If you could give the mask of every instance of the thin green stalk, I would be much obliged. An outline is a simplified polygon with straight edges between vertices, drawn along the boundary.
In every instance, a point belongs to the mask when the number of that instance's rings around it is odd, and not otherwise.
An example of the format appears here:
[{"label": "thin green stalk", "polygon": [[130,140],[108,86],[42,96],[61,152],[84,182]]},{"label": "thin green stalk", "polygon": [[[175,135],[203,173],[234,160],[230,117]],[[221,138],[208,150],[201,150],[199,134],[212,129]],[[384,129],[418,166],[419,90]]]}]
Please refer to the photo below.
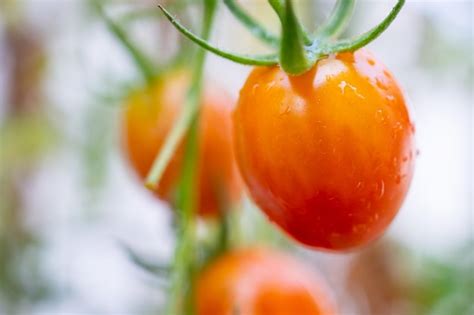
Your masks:
[{"label": "thin green stalk", "polygon": [[285,9],[284,0],[268,0],[269,4],[271,5],[273,9],[279,17],[281,20],[285,13]]},{"label": "thin green stalk", "polygon": [[279,38],[275,35],[268,31],[242,9],[235,0],[224,0],[224,3],[233,14],[242,24],[246,26],[249,31],[258,38],[267,44],[273,47],[278,47],[279,43]]},{"label": "thin green stalk", "polygon": [[110,18],[106,14],[100,0],[92,0],[92,4],[101,18],[104,20],[111,33],[115,35],[115,36],[127,51],[145,79],[148,83],[152,82],[155,76],[154,71],[154,67],[150,60],[144,55],[142,53],[130,39],[127,34],[120,25],[116,23]]},{"label": "thin green stalk", "polygon": [[298,36],[302,38],[304,45],[312,45],[313,40],[310,37],[302,25],[296,17],[293,6],[292,0],[268,0],[269,3],[282,22],[282,32],[286,31],[284,30],[285,26],[283,24],[285,20],[287,20],[289,15],[293,15],[292,19],[294,20],[294,31],[297,32]]},{"label": "thin green stalk", "polygon": [[[151,7],[147,7],[134,10],[125,13],[118,18],[118,22],[122,25],[131,23],[137,21],[141,21],[148,18],[157,19],[161,18],[162,14],[158,11],[155,10],[155,6]],[[193,2],[193,0],[180,0],[176,1],[172,1],[167,7],[175,12],[181,11],[186,8],[187,8],[189,4]]]},{"label": "thin green stalk", "polygon": [[311,51],[312,46],[308,46],[306,39],[307,36],[296,16],[293,5],[291,0],[285,0],[285,7],[283,12],[278,13],[281,10],[279,6],[280,1],[269,0],[270,2],[279,16],[282,24],[282,35],[280,51],[280,63],[284,71],[293,75],[298,75],[305,72],[313,66],[315,62],[315,56]]},{"label": "thin green stalk", "polygon": [[[196,52],[196,62],[193,74],[192,85],[184,104],[182,113],[168,135],[162,148],[154,161],[151,169],[146,179],[145,184],[150,190],[155,190],[168,164],[181,141],[191,125],[193,119],[196,115],[198,109],[200,93],[202,85],[202,77],[205,53],[205,49],[201,49]],[[210,32],[210,26],[213,20],[213,18],[207,21],[209,13],[207,8],[206,10],[202,37],[208,39]],[[208,6],[207,2],[213,2],[218,0],[206,0],[206,7]],[[166,10],[160,6],[159,6],[162,10]]]},{"label": "thin green stalk", "polygon": [[157,155],[145,182],[145,186],[151,190],[155,190],[165,170],[177,148],[186,133],[187,132],[192,121],[195,116],[198,109],[196,98],[195,93],[190,93],[186,99],[184,104],[182,113],[177,120],[166,139],[162,148]]},{"label": "thin green stalk", "polygon": [[[178,127],[183,130],[183,134],[189,129],[185,151],[185,157],[183,163],[183,168],[178,193],[178,201],[179,231],[176,250],[171,273],[171,283],[166,311],[165,315],[180,315],[185,309],[187,314],[194,314],[192,299],[193,297],[193,282],[195,265],[196,261],[195,238],[195,220],[194,215],[197,208],[197,197],[196,193],[197,177],[196,168],[197,164],[198,148],[197,130],[199,121],[199,107],[203,82],[203,73],[206,51],[201,49],[196,54],[192,83],[186,99],[186,108],[190,108],[188,116],[188,124]],[[202,37],[209,38],[218,0],[205,0]],[[161,152],[158,157],[158,161],[160,160]],[[181,140],[177,138],[177,143]]]},{"label": "thin green stalk", "polygon": [[398,0],[398,1],[386,18],[380,23],[369,31],[355,38],[351,39],[337,41],[336,43],[322,48],[320,52],[325,55],[338,52],[353,51],[365,46],[374,40],[384,32],[395,19],[405,3],[405,0]]},{"label": "thin green stalk", "polygon": [[[192,313],[192,306],[193,270],[196,263],[195,238],[195,221],[194,214],[197,208],[197,197],[196,192],[197,172],[196,172],[198,149],[197,129],[198,125],[198,117],[195,117],[189,130],[186,148],[181,181],[179,187],[177,209],[179,213],[179,229],[178,242],[176,252],[175,263],[172,276],[176,276],[176,279],[172,279],[172,285],[170,290],[168,314],[180,314],[180,306],[188,308],[187,313]],[[179,300],[184,297],[184,301]]]},{"label": "thin green stalk", "polygon": [[228,210],[230,209],[224,209],[221,213],[219,228],[218,243],[217,242],[216,254],[218,255],[227,251],[231,245],[230,237],[231,237],[231,215]]},{"label": "thin green stalk", "polygon": [[[185,156],[178,194],[177,210],[179,227],[177,245],[171,271],[171,277],[168,302],[165,314],[170,315],[181,314],[182,301],[183,297],[187,296],[187,285],[190,280],[190,269],[194,262],[194,239],[195,235],[194,226],[194,211],[196,207],[195,203],[196,197],[193,188],[196,182],[195,177],[195,170],[194,166],[197,153],[196,128],[199,109],[200,93],[202,82],[202,72],[203,64],[199,58],[196,63],[195,74],[201,74],[199,77],[195,75],[193,81],[192,86],[186,99],[185,108],[192,108],[186,116],[187,121],[187,125],[180,124],[183,131],[183,136],[189,128],[187,143],[185,149]],[[165,152],[161,151],[159,157]]]},{"label": "thin green stalk", "polygon": [[205,39],[194,34],[185,27],[168,11],[163,7],[159,6],[163,13],[176,29],[189,39],[201,47],[215,54],[232,61],[242,64],[249,65],[270,66],[274,65],[278,63],[278,59],[276,54],[258,55],[245,55],[227,52],[214,46]]},{"label": "thin green stalk", "polygon": [[[339,0],[332,16],[322,30],[313,37],[309,36],[297,18],[291,0],[267,0],[280,19],[282,26],[282,31],[279,54],[259,55],[242,55],[222,50],[214,46],[204,39],[194,34],[180,23],[166,10],[160,6],[160,8],[168,19],[182,34],[201,47],[217,55],[240,64],[262,66],[272,66],[279,63],[284,71],[291,75],[299,75],[311,69],[319,59],[333,53],[349,51],[354,51],[370,43],[383,33],[394,20],[404,4],[406,0],[399,0],[390,13],[384,20],[371,30],[353,39],[333,41],[335,37],[343,31],[351,15],[353,7],[353,0]],[[244,21],[244,25],[248,27],[248,23]]]},{"label": "thin green stalk", "polygon": [[316,36],[322,38],[335,38],[341,34],[345,29],[352,15],[354,7],[355,1],[353,0],[338,0],[335,7],[328,20],[321,29],[318,30]]}]

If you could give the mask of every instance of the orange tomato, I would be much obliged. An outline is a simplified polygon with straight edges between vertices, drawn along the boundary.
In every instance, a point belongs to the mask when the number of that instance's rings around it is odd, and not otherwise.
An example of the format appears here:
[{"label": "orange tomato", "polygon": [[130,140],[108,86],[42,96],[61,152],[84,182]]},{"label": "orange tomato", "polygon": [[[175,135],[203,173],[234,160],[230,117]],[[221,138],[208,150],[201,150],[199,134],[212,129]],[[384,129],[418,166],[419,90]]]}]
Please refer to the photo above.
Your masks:
[{"label": "orange tomato", "polygon": [[322,59],[308,72],[299,76],[289,76],[278,67],[260,67],[253,70],[240,93],[240,98],[234,114],[234,135],[237,160],[244,180],[253,199],[269,218],[296,240],[311,247],[330,250],[345,250],[360,246],[380,236],[398,212],[408,190],[412,177],[415,157],[414,138],[414,129],[404,97],[393,75],[365,49],[351,53],[344,53]]},{"label": "orange tomato", "polygon": [[196,299],[197,315],[232,315],[236,314],[247,315],[324,315],[336,313],[331,301],[322,286],[321,280],[314,275],[306,266],[283,254],[260,248],[253,248],[233,251],[219,258],[205,269],[198,279],[196,287]]},{"label": "orange tomato", "polygon": [[[205,90],[202,103],[198,134],[199,140],[198,173],[198,194],[199,202],[198,213],[203,216],[216,216],[226,201],[233,201],[239,197],[240,187],[237,170],[235,165],[232,144],[231,119],[232,99],[219,89]],[[158,152],[162,146],[166,137],[181,111],[190,81],[190,74],[184,71],[175,71],[159,78],[153,85],[132,94],[128,100],[123,121],[123,138],[128,158],[132,166],[142,179],[146,177]],[[175,195],[183,160],[184,144],[181,144],[171,160],[163,175],[156,192],[159,197],[171,202],[175,199]]]}]

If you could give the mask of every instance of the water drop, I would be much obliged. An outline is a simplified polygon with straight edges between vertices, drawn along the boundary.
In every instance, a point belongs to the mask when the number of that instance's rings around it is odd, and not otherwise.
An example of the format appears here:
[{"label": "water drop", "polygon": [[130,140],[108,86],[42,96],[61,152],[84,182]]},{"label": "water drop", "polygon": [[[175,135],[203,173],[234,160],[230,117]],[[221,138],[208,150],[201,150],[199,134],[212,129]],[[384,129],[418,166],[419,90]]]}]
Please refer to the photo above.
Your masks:
[{"label": "water drop", "polygon": [[387,90],[387,86],[379,79],[377,77],[376,82],[377,87],[383,90]]},{"label": "water drop", "polygon": [[386,70],[383,71],[384,75],[388,78],[391,78],[392,77],[390,72],[389,72]]},{"label": "water drop", "polygon": [[378,198],[379,199],[381,199],[383,196],[385,192],[385,185],[383,179],[380,183],[379,187],[380,191]]},{"label": "water drop", "polygon": [[396,184],[400,184],[401,180],[401,176],[399,175],[397,175],[395,179]]}]

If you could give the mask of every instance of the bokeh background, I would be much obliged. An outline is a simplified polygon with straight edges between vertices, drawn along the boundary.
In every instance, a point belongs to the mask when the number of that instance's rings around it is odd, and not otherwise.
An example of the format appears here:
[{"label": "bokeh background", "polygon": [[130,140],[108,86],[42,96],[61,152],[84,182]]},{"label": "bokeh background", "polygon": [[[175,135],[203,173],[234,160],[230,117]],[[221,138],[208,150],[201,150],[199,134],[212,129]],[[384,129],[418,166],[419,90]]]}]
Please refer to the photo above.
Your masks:
[{"label": "bokeh background", "polygon": [[[139,75],[129,57],[86,0],[0,0],[0,314],[70,315],[89,314],[157,314],[166,297],[165,283],[138,267],[127,247],[152,261],[167,262],[173,253],[172,216],[165,203],[159,201],[146,191],[127,165],[120,142],[120,118],[122,99],[130,87],[136,85]],[[408,0],[399,17],[385,33],[369,47],[393,72],[405,90],[416,122],[416,135],[419,152],[414,180],[407,199],[397,218],[383,238],[363,250],[347,254],[330,254],[310,251],[290,243],[283,245],[313,264],[321,273],[332,290],[343,315],[369,314],[474,314],[473,215],[473,55],[474,2],[469,0],[439,1]],[[122,19],[135,42],[157,62],[164,62],[175,48],[179,35],[158,13],[155,1],[115,0],[108,3],[106,12],[113,18]],[[220,47],[242,52],[265,51],[221,4],[212,39]],[[206,73],[209,84],[225,89],[236,98],[250,68],[208,55]],[[363,32],[382,19],[395,1],[359,0],[347,36]],[[309,26],[320,23],[329,13],[334,0],[295,0],[301,16]],[[264,0],[241,1],[254,15],[276,30],[278,21]],[[264,222],[259,213],[246,201],[247,216]],[[251,223],[242,227],[255,234]]]}]

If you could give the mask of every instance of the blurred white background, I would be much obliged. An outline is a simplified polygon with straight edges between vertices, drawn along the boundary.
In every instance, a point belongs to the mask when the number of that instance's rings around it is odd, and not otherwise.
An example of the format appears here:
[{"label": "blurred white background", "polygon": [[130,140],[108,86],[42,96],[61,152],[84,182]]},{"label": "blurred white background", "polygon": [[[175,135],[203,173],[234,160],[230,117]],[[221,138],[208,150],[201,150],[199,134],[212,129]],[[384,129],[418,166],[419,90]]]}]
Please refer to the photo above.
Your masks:
[{"label": "blurred white background", "polygon": [[[47,115],[58,136],[59,145],[37,163],[34,171],[28,173],[26,202],[27,224],[42,240],[41,265],[61,294],[31,306],[26,300],[21,305],[21,314],[146,314],[164,299],[158,283],[131,263],[119,244],[123,242],[156,259],[165,261],[172,255],[173,243],[170,210],[146,191],[127,165],[121,150],[119,136],[120,104],[104,95],[133,80],[137,74],[127,54],[107,30],[102,22],[92,16],[85,0],[22,0],[25,20],[42,34],[48,56],[44,86]],[[417,252],[436,257],[446,257],[473,238],[473,127],[473,27],[474,5],[472,1],[408,1],[400,16],[384,34],[369,47],[392,71],[404,88],[415,118],[417,144],[420,152],[411,189],[405,204],[384,238],[393,238]],[[212,41],[222,47],[245,52],[262,50],[222,5]],[[250,69],[213,56],[207,58],[207,77],[236,96]],[[390,9],[395,1],[359,1],[348,35],[361,33],[379,21]],[[159,58],[164,43],[156,43],[156,30],[145,22],[135,24],[132,30],[140,44]],[[277,25],[265,3],[248,0],[244,4],[270,25]],[[0,122],[5,118],[5,91],[9,85],[3,69],[0,73]],[[348,255],[313,254],[316,260],[345,262]],[[333,1],[317,1],[317,16],[326,16]],[[0,20],[0,49],[5,30],[5,20]],[[9,64],[0,58],[0,71]],[[176,32],[168,27],[167,32]]]}]

